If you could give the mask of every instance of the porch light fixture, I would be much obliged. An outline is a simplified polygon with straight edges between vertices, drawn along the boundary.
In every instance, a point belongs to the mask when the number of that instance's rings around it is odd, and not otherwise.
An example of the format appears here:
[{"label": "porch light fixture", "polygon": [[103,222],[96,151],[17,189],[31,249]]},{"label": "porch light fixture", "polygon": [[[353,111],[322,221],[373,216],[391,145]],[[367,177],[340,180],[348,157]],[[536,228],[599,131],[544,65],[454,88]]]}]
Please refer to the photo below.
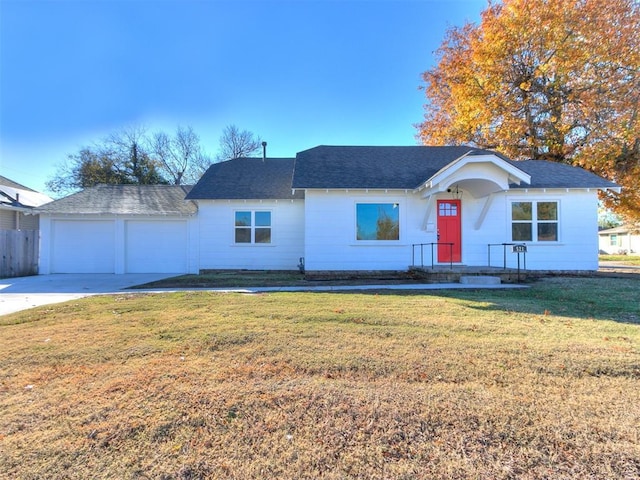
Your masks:
[{"label": "porch light fixture", "polygon": [[456,183],[455,187],[451,187],[446,190],[448,191],[446,192],[451,193],[453,199],[460,199],[462,194],[462,192],[459,188],[457,184]]}]

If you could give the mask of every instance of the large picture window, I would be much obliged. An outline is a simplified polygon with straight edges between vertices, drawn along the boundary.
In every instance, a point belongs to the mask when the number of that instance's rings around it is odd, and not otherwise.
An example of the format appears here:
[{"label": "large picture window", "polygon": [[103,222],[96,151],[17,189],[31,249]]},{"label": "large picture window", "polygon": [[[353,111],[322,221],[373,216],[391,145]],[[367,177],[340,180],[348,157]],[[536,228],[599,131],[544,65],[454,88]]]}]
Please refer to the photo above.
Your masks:
[{"label": "large picture window", "polygon": [[386,241],[399,240],[399,205],[396,203],[360,203],[356,205],[356,219],[357,229],[356,236],[357,240],[373,240]]},{"label": "large picture window", "polygon": [[235,211],[235,243],[242,244],[267,244],[271,243],[271,211]]},{"label": "large picture window", "polygon": [[537,202],[525,201],[520,201],[511,203],[512,229],[512,241],[537,241],[541,242],[552,241],[558,241],[558,202],[554,201]]}]

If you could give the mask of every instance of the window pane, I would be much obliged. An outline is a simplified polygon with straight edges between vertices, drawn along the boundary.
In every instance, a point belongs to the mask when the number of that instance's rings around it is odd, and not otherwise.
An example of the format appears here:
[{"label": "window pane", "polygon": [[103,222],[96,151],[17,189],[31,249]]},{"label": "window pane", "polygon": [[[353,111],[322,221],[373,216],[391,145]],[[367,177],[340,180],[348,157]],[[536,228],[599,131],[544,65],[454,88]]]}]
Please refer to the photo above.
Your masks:
[{"label": "window pane", "polygon": [[388,204],[356,204],[357,228],[357,240],[399,240],[399,205],[394,203]]},{"label": "window pane", "polygon": [[532,225],[529,223],[512,223],[512,241],[532,241]]},{"label": "window pane", "polygon": [[539,202],[537,205],[537,220],[557,220],[557,202]]},{"label": "window pane", "polygon": [[256,228],[255,231],[255,243],[271,243],[271,228]]},{"label": "window pane", "polygon": [[235,225],[238,226],[251,226],[251,212],[236,212],[235,215]]},{"label": "window pane", "polygon": [[258,226],[271,226],[271,212],[265,211],[267,212],[255,212],[255,225]]},{"label": "window pane", "polygon": [[238,243],[251,243],[251,229],[249,228],[236,228],[235,231],[235,242]]},{"label": "window pane", "polygon": [[512,202],[512,220],[532,220],[532,202]]},{"label": "window pane", "polygon": [[439,205],[439,216],[457,216],[458,214],[458,207],[457,203],[440,202]]},{"label": "window pane", "polygon": [[611,234],[610,237],[610,245],[613,246],[617,246],[617,235],[613,234]]},{"label": "window pane", "polygon": [[538,227],[538,241],[558,241],[557,234],[557,223],[539,223],[537,227]]}]

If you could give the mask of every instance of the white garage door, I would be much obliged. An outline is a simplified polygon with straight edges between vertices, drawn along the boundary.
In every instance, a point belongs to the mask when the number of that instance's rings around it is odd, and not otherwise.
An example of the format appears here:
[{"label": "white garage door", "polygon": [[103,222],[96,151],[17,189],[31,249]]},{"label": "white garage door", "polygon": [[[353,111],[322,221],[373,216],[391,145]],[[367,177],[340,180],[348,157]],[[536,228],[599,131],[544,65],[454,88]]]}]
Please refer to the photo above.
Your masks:
[{"label": "white garage door", "polygon": [[164,221],[127,221],[126,226],[126,243],[125,247],[126,263],[125,272],[130,273],[187,273],[187,221]]},{"label": "white garage door", "polygon": [[52,225],[52,248],[51,273],[114,273],[115,267],[115,230],[113,221],[77,221],[55,220]]}]

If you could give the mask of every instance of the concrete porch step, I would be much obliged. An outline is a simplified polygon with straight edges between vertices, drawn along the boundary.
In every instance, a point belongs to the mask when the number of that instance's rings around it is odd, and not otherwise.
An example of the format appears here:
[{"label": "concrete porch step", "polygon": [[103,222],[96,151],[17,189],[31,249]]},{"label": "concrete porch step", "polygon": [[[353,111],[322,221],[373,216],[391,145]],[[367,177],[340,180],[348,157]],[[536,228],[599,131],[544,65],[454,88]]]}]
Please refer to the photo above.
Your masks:
[{"label": "concrete porch step", "polygon": [[479,275],[462,275],[460,278],[460,283],[463,284],[486,285],[494,285],[501,284],[501,278],[497,276]]}]

